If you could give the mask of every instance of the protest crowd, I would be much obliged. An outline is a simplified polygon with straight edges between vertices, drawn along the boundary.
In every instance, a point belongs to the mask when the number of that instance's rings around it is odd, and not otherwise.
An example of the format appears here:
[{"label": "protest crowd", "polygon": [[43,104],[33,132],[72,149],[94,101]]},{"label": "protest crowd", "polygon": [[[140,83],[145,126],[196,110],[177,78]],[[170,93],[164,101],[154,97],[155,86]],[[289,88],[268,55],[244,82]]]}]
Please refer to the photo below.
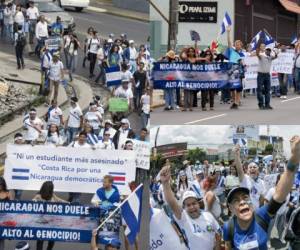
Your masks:
[{"label": "protest crowd", "polygon": [[[243,157],[240,145],[234,148],[234,158],[227,163],[223,161],[216,163],[209,163],[208,160],[191,162],[186,159],[180,167],[167,159],[156,177],[152,175],[150,187],[151,192],[150,201],[152,210],[150,226],[150,249],[227,249],[299,249],[299,201],[300,187],[299,183],[300,137],[295,135],[291,140],[291,156],[289,160],[281,159],[265,162]],[[159,225],[164,224],[164,229]]]},{"label": "protest crowd", "polygon": [[[89,76],[90,82],[96,85],[106,87],[110,90],[111,94],[109,110],[112,112],[113,121],[118,121],[127,116],[132,112],[137,112],[140,116],[140,123],[143,128],[149,126],[150,112],[150,97],[151,93],[149,81],[150,59],[150,54],[147,46],[142,44],[138,48],[134,40],[128,39],[126,34],[121,34],[119,38],[113,34],[109,34],[107,39],[99,35],[95,27],[89,27],[86,34],[84,41],[80,41],[72,24],[69,24],[59,16],[52,22],[40,11],[34,1],[8,1],[1,0],[0,5],[0,21],[1,41],[11,43],[15,50],[17,65],[17,70],[21,70],[25,68],[26,63],[24,57],[25,52],[32,56],[36,56],[40,60],[42,85],[39,93],[45,96],[46,104],[49,105],[52,99],[57,100],[59,89],[59,85],[66,87],[68,83],[73,81],[73,75],[79,65],[84,68],[89,67]],[[83,62],[79,62],[79,53],[84,53]],[[50,3],[54,10],[59,6],[53,7],[54,3]]]},{"label": "protest crowd", "polygon": [[[164,93],[165,110],[193,111],[194,108],[201,107],[202,111],[214,110],[216,101],[233,109],[237,109],[247,102],[247,96],[256,95],[259,110],[270,110],[274,108],[271,105],[271,97],[277,97],[281,99],[286,99],[289,94],[295,93],[300,94],[300,85],[299,70],[300,64],[299,53],[300,43],[296,36],[293,38],[290,44],[277,43],[266,30],[261,30],[251,41],[231,40],[231,24],[223,27],[220,35],[227,33],[227,42],[226,47],[221,47],[217,40],[211,42],[211,45],[205,48],[199,44],[200,36],[196,31],[191,31],[191,39],[195,42],[194,46],[185,47],[174,50],[169,50],[163,57],[158,59],[154,65],[153,73],[154,89],[163,89]],[[166,69],[162,66],[165,64],[169,65]]]}]

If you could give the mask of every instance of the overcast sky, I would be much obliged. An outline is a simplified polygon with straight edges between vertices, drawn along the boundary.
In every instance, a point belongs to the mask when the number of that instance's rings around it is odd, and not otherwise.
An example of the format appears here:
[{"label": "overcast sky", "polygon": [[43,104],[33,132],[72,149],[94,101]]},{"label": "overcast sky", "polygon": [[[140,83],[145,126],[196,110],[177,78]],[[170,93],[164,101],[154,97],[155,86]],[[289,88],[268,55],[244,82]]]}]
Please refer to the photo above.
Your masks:
[{"label": "overcast sky", "polygon": [[[230,143],[233,141],[228,138],[231,132],[230,126],[212,125],[188,125],[174,126],[166,125],[164,126],[160,126],[160,130],[158,136],[157,145],[161,145],[166,144],[180,142],[186,142],[191,145],[194,144],[193,148],[194,147],[202,147],[217,148],[221,144],[226,143]],[[289,157],[290,153],[290,149],[289,140],[293,135],[300,135],[300,125],[270,125],[270,135],[275,136],[282,136],[284,140],[284,150],[287,157]],[[158,126],[156,126],[151,129],[151,143],[154,147],[154,141]],[[267,126],[263,125],[259,127],[259,135],[267,135]]]}]

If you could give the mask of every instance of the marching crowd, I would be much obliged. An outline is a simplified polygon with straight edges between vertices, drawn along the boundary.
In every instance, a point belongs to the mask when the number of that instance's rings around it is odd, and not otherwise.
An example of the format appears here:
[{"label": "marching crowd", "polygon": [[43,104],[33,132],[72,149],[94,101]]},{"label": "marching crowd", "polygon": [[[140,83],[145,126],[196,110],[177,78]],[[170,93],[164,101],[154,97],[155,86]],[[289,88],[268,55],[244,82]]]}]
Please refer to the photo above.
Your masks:
[{"label": "marching crowd", "polygon": [[[214,110],[215,106],[215,102],[217,97],[221,104],[231,104],[229,109],[237,109],[242,105],[241,96],[245,97],[251,93],[256,94],[259,109],[264,110],[269,110],[273,109],[271,105],[271,96],[278,97],[286,100],[288,92],[294,92],[300,94],[300,50],[299,41],[286,45],[278,43],[270,45],[266,42],[266,38],[262,38],[254,45],[250,43],[245,45],[241,40],[237,40],[232,43],[230,34],[231,30],[230,25],[227,29],[227,48],[221,52],[216,41],[212,42],[211,46],[205,49],[201,50],[196,41],[195,46],[185,47],[177,54],[172,50],[168,51],[165,56],[159,59],[158,62],[170,62],[168,63],[180,62],[194,64],[205,64],[219,62],[239,64],[239,69],[240,87],[236,88],[227,87],[222,89],[204,89],[198,90],[174,88],[170,88],[164,89],[165,110],[170,110],[193,111],[193,109],[201,105],[202,111]],[[278,73],[279,86],[271,86],[271,71],[272,61],[277,58],[278,54],[282,52],[286,52],[287,48],[295,51],[294,58],[294,68],[292,74],[288,74]],[[245,84],[245,72],[247,72],[247,68],[244,62],[245,57],[258,57],[257,82],[257,89],[243,89]],[[198,104],[199,94],[201,91],[201,104]]]},{"label": "marching crowd", "polygon": [[[128,111],[125,115],[126,116],[132,111],[138,112],[141,117],[141,123],[143,127],[149,126],[150,110],[150,96],[151,94],[149,81],[150,59],[150,54],[146,45],[141,45],[137,48],[134,40],[129,40],[126,34],[121,34],[119,38],[112,34],[110,34],[108,39],[102,38],[94,27],[89,27],[86,34],[84,41],[80,41],[73,27],[65,25],[62,21],[61,17],[57,16],[56,20],[53,24],[41,13],[33,1],[28,1],[28,6],[23,6],[17,1],[13,1],[6,4],[4,0],[1,0],[0,9],[0,22],[1,38],[13,44],[15,49],[17,64],[17,69],[25,69],[24,52],[25,48],[30,55],[35,54],[40,60],[41,64],[42,86],[40,91],[46,98],[46,104],[49,105],[52,99],[57,100],[60,84],[66,86],[68,81],[73,82],[73,75],[78,67],[79,53],[83,53],[82,67],[85,68],[89,61],[89,75],[90,81],[102,86],[106,86],[110,89],[112,97],[120,98],[124,98],[128,100]],[[121,82],[116,85],[110,86],[107,85],[106,72],[108,69],[115,66],[119,67]],[[120,121],[124,116],[124,113],[113,113],[113,119]],[[35,43],[34,53],[31,47]],[[68,74],[69,80],[65,79]]]},{"label": "marching crowd", "polygon": [[[56,101],[53,99],[46,115],[43,120],[39,118],[35,108],[31,108],[28,114],[24,118],[24,125],[25,133],[16,133],[14,137],[14,145],[46,145],[52,147],[59,147],[89,148],[92,150],[102,149],[103,150],[133,150],[134,140],[144,141],[148,141],[148,132],[146,128],[143,128],[137,133],[131,129],[129,120],[125,118],[122,119],[120,124],[115,124],[110,120],[103,120],[103,109],[101,105],[99,96],[95,96],[88,110],[84,115],[79,105],[77,97],[72,97],[70,101],[70,109],[67,117],[64,116]],[[100,206],[101,214],[101,222],[110,214],[125,197],[121,196],[118,189],[114,184],[112,176],[106,175],[103,179],[103,186],[96,191],[91,201],[94,206]],[[119,211],[112,219],[99,230],[94,230],[91,242],[91,249],[97,249],[96,236],[99,232],[100,237],[99,244],[105,245],[105,249],[117,249],[121,246],[120,237],[120,229],[122,226],[122,218]],[[68,200],[64,200],[58,197],[54,194],[54,184],[50,181],[46,181],[42,186],[39,193],[32,199],[36,201],[59,202],[64,202],[82,204],[81,197],[82,193],[69,193]],[[1,195],[1,200],[21,200],[22,190],[8,190],[4,179],[2,178],[0,183]],[[139,171],[137,171],[136,181],[129,184],[132,191],[136,188],[136,183],[142,182],[139,178]],[[37,241],[37,250],[43,250],[43,241]],[[53,249],[55,241],[49,241],[47,250]],[[0,240],[0,249],[4,250],[4,240]],[[125,236],[125,247],[129,250],[129,243]],[[138,249],[138,244],[136,239],[135,245],[135,249]],[[113,226],[108,224],[113,220]]]},{"label": "marching crowd", "polygon": [[[288,161],[282,160],[275,161],[268,164],[255,162],[247,159],[241,161],[241,154],[239,146],[234,147],[234,160],[229,161],[228,166],[223,162],[216,164],[210,164],[206,159],[201,165],[198,160],[193,165],[186,159],[180,168],[172,166],[172,164],[168,159],[158,174],[156,178],[152,178],[150,186],[151,193],[150,200],[151,207],[158,211],[163,211],[168,217],[169,222],[178,238],[184,247],[178,245],[178,249],[198,249],[201,241],[201,249],[270,249],[273,237],[281,247],[288,247],[285,237],[289,229],[293,228],[295,233],[299,238],[299,226],[290,227],[289,219],[299,206],[300,198],[299,182],[295,184],[295,179],[299,167],[300,155],[300,137],[296,136],[291,139],[292,151],[291,157]],[[290,242],[289,249],[298,249],[299,245]],[[272,183],[268,183],[271,175],[275,176]],[[298,223],[296,218],[295,225]]]}]

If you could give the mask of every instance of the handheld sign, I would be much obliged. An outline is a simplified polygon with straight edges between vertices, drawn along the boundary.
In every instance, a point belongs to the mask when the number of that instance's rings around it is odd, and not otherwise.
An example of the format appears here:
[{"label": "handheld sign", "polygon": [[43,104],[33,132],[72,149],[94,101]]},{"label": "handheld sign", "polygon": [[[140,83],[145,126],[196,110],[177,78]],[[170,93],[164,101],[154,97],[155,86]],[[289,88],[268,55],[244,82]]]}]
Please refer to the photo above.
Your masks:
[{"label": "handheld sign", "polygon": [[112,112],[127,112],[129,108],[128,104],[128,100],[125,98],[110,98],[109,101],[109,111]]},{"label": "handheld sign", "polygon": [[190,31],[191,39],[193,41],[200,41],[201,40],[200,37],[199,33],[193,30]]}]

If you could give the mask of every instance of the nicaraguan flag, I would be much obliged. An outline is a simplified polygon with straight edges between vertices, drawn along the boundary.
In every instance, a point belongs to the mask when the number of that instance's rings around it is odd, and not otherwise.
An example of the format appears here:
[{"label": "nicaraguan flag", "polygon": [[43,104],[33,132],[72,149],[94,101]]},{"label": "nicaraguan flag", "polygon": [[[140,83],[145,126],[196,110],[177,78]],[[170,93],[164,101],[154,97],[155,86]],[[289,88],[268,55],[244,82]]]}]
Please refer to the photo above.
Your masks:
[{"label": "nicaraguan flag", "polygon": [[294,35],[291,40],[291,44],[296,44],[298,40],[297,36],[295,35]]},{"label": "nicaraguan flag", "polygon": [[121,83],[121,74],[120,67],[118,66],[112,66],[114,67],[110,67],[106,68],[106,72],[107,86],[111,86],[120,85]]},{"label": "nicaraguan flag", "polygon": [[275,41],[270,34],[265,31],[259,31],[252,40],[250,44],[252,49],[252,51],[257,49],[257,48],[259,41],[263,43],[267,46],[273,45]]},{"label": "nicaraguan flag", "polygon": [[220,33],[221,35],[225,33],[227,27],[232,25],[232,22],[230,17],[228,13],[226,11],[225,16],[222,23],[221,28],[221,29]]},{"label": "nicaraguan flag", "polygon": [[135,240],[140,230],[141,219],[143,190],[143,185],[141,185],[135,189],[133,194],[131,194],[126,202],[122,205],[121,210],[122,216],[124,220],[126,225],[125,234],[127,236],[128,240],[131,245],[135,243]]},{"label": "nicaraguan flag", "polygon": [[268,155],[264,157],[263,157],[262,161],[264,161],[262,162],[268,165],[270,164],[270,161],[273,161],[273,155]]}]

